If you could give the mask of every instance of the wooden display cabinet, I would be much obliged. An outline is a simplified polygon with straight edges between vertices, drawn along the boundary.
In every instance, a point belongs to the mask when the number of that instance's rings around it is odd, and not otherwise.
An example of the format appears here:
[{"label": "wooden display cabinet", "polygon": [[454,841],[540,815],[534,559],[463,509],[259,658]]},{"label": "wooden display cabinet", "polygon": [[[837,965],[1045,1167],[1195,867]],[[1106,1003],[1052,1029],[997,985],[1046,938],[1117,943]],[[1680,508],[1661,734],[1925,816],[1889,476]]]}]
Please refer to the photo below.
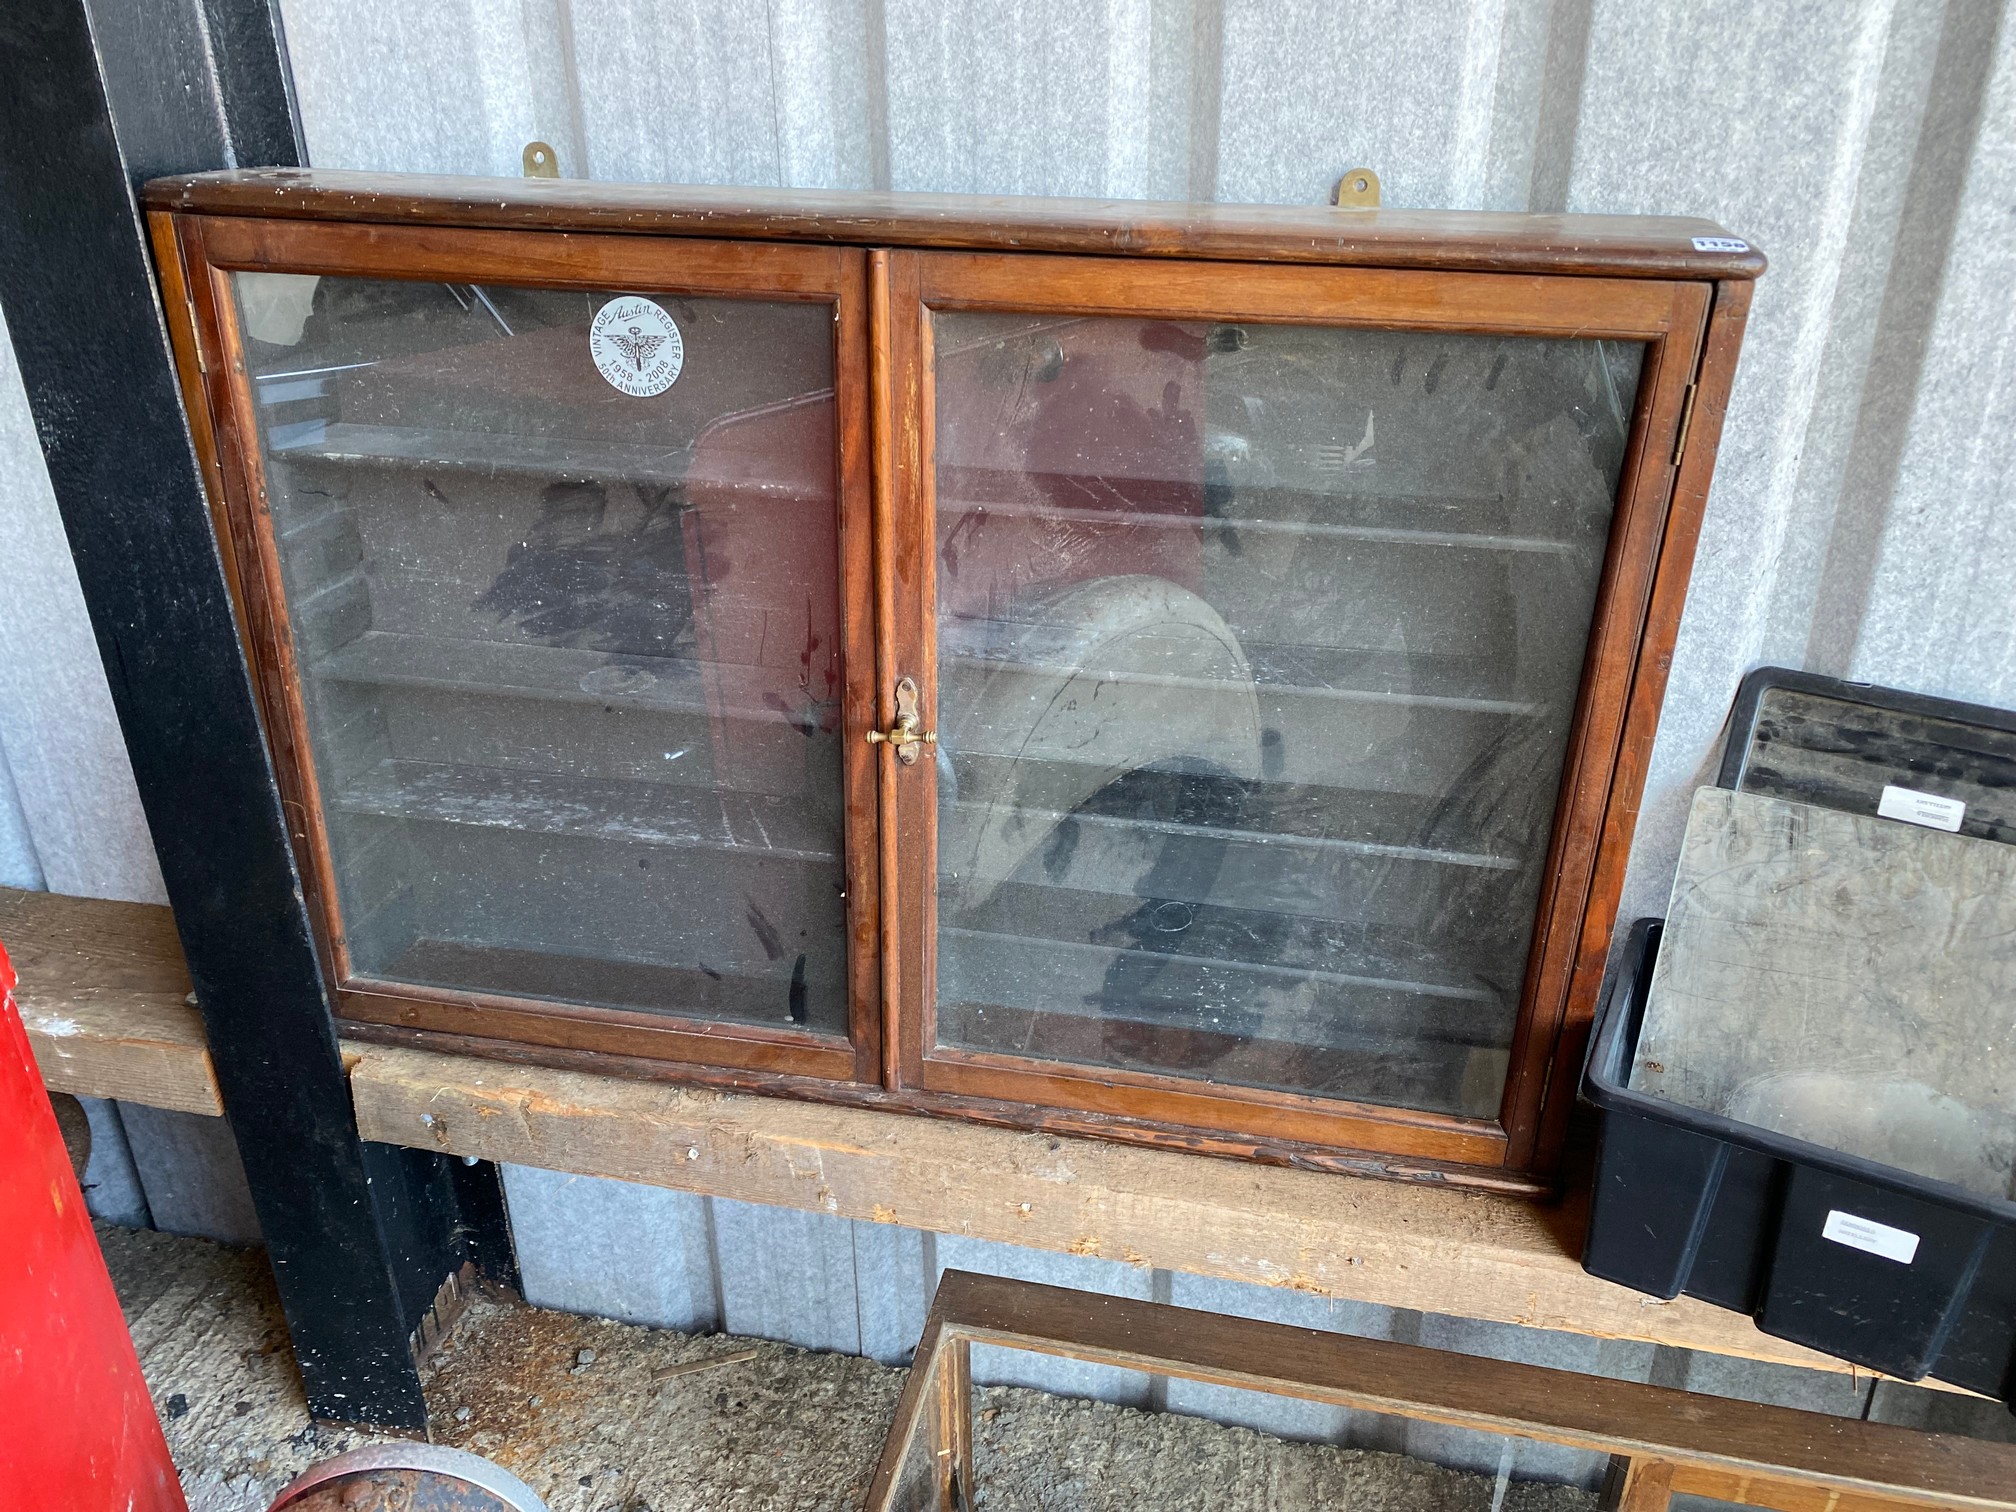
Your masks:
[{"label": "wooden display cabinet", "polygon": [[157,181],[146,193],[174,343],[313,923],[347,1034],[1347,1169],[1541,1189],[1554,1169],[1603,960],[1758,254],[1706,222],[775,193],[259,171]]}]

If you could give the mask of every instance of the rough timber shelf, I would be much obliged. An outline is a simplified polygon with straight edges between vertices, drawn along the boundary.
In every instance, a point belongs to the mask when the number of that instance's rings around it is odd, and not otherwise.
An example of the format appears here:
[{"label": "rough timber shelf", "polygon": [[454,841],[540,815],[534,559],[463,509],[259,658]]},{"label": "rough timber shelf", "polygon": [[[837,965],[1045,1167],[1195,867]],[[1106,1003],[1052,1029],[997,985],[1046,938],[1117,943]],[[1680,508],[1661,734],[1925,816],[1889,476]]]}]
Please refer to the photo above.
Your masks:
[{"label": "rough timber shelf", "polygon": [[364,1138],[1102,1258],[1408,1309],[1629,1340],[1845,1373],[1854,1367],[1761,1333],[1745,1317],[1689,1298],[1664,1303],[1588,1275],[1578,1264],[1584,1218],[1580,1203],[1551,1207],[1497,1195],[1352,1178],[912,1116],[699,1090],[376,1045],[355,1045],[351,1089]]},{"label": "rough timber shelf", "polygon": [[[1585,1214],[1579,1201],[1551,1207],[1498,1195],[1350,1178],[876,1111],[715,1092],[370,1044],[345,1043],[357,1120],[366,1139],[1030,1246],[1391,1306],[1845,1373],[1855,1368],[1759,1332],[1744,1317],[1689,1298],[1664,1303],[1590,1276],[1578,1264]],[[0,890],[0,933],[22,976],[17,995],[48,1087],[198,1113],[221,1113],[215,1078],[168,909]]]},{"label": "rough timber shelf", "polygon": [[0,936],[20,977],[15,997],[45,1084],[52,1091],[109,1098],[190,1113],[221,1117],[223,1108],[201,1017],[191,998],[191,984],[170,911],[164,907],[0,889]]}]

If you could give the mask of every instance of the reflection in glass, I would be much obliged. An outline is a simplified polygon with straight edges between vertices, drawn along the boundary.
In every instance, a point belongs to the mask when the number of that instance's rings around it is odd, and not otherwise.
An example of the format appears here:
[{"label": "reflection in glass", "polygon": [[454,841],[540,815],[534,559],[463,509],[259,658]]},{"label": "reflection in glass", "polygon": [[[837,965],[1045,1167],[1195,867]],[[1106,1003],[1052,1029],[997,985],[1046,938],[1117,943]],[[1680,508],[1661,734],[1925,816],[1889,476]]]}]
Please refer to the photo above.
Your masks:
[{"label": "reflection in glass", "polygon": [[940,312],[935,317],[939,684],[939,1037],[945,1044],[1491,1117],[1500,1100],[1565,746],[1638,381],[1638,346],[1463,335]]},{"label": "reflection in glass", "polygon": [[237,280],[272,519],[349,951],[358,974],[399,982],[845,1032],[832,315],[828,305],[656,297],[683,340],[683,369],[662,393],[634,396],[603,377],[590,354],[589,324],[615,294],[241,274]]}]

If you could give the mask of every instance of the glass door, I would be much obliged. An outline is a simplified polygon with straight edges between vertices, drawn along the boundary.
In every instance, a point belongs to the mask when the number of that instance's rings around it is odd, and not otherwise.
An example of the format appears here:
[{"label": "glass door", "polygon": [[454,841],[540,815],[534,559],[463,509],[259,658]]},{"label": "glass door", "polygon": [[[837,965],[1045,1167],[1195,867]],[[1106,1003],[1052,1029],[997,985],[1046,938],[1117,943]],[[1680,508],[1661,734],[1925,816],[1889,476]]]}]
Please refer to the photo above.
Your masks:
[{"label": "glass door", "polygon": [[214,270],[200,289],[231,417],[223,450],[236,567],[304,865],[345,1016],[372,1021],[818,1077],[876,1075],[878,1027],[872,751],[873,606],[846,599],[842,581],[868,578],[862,253],[521,233],[447,233],[211,220],[191,228],[186,250]]},{"label": "glass door", "polygon": [[1564,907],[1555,839],[1565,763],[1588,732],[1576,717],[1614,540],[1649,555],[1668,472],[1631,470],[1659,383],[1668,383],[1667,442],[1701,316],[1670,284],[1556,280],[1494,277],[924,255],[913,277],[920,464],[903,502],[928,599],[898,665],[919,670],[933,761],[898,781],[900,810],[935,856],[910,905],[901,1075],[927,1090],[1008,1097],[1149,1120],[1486,1163],[1503,1150],[1510,1079],[1536,999],[1535,930]]}]

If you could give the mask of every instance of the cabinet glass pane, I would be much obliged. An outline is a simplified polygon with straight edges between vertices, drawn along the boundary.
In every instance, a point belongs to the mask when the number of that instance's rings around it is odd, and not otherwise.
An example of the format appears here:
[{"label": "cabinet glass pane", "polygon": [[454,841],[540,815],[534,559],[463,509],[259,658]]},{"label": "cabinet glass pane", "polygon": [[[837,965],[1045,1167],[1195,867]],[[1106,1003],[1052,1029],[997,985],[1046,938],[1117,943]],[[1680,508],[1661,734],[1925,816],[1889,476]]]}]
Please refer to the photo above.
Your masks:
[{"label": "cabinet glass pane", "polygon": [[1636,344],[1397,332],[941,312],[935,315],[939,788],[938,1037],[943,1044],[1493,1118],[1500,1100],[1562,764],[1643,354]]},{"label": "cabinet glass pane", "polygon": [[655,296],[676,337],[649,312],[620,306],[593,355],[590,328],[621,294],[240,274],[237,285],[272,520],[348,947],[357,974],[398,982],[844,1033],[846,1023],[832,306]]}]

